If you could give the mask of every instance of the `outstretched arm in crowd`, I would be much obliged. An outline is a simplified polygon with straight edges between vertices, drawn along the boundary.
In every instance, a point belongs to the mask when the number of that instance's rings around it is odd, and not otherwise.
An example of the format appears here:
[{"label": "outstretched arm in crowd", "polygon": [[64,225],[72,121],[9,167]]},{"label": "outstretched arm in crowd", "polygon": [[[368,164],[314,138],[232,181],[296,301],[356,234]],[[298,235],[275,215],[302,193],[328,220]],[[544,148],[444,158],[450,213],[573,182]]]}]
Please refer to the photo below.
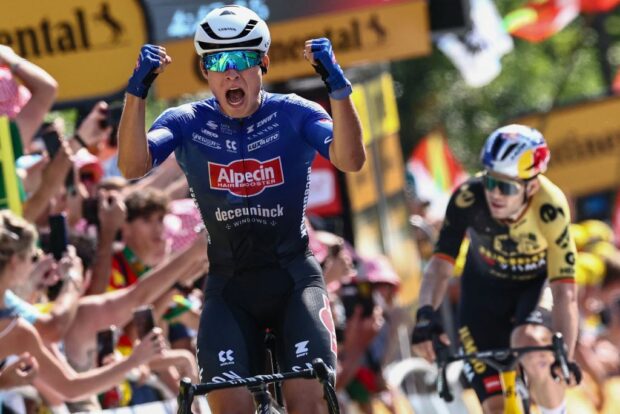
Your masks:
[{"label": "outstretched arm in crowd", "polygon": [[31,325],[20,319],[15,327],[4,337],[0,341],[0,358],[19,350],[23,352],[27,352],[35,358],[40,367],[39,374],[32,384],[36,387],[42,386],[48,389],[53,388],[65,400],[76,400],[92,394],[104,391],[124,380],[126,373],[130,370],[140,365],[148,362],[157,355],[161,353],[165,346],[165,342],[160,331],[151,333],[135,349],[133,354],[117,363],[78,374],[61,363],[45,346],[36,329]]},{"label": "outstretched arm in crowd", "polygon": [[371,315],[367,317],[362,316],[362,306],[357,306],[346,324],[344,342],[338,349],[339,359],[336,386],[338,390],[343,389],[353,380],[361,364],[362,358],[368,347],[380,330],[384,323],[384,320],[381,308],[377,306]]},{"label": "outstretched arm in crowd", "polygon": [[38,373],[38,364],[35,358],[26,352],[19,356],[17,360],[9,364],[0,370],[0,390],[28,385],[30,385]]},{"label": "outstretched arm in crowd", "polygon": [[82,293],[83,281],[83,269],[80,259],[75,255],[75,250],[71,247],[68,254],[62,258],[58,266],[58,271],[63,282],[61,290],[54,302],[51,311],[46,314],[41,314],[37,319],[34,324],[44,343],[49,344],[61,341],[75,318],[78,307],[79,299]]},{"label": "outstretched arm in crowd", "polygon": [[[35,222],[45,212],[49,205],[50,200],[61,192],[67,175],[73,166],[71,158],[72,152],[68,143],[62,141],[60,148],[54,157],[44,170],[41,182],[39,186],[36,190],[25,202],[23,206],[23,217],[30,222]],[[58,125],[54,124],[51,128],[60,129]],[[61,130],[58,134],[62,137]]]},{"label": "outstretched arm in crowd", "polygon": [[23,84],[31,93],[31,97],[16,117],[15,121],[19,129],[22,141],[25,146],[29,144],[42,123],[45,116],[51,108],[56,98],[58,87],[56,80],[43,69],[16,54],[11,47],[0,45],[0,65],[7,65],[10,69],[14,77],[20,80]]},{"label": "outstretched arm in crowd", "polygon": [[97,331],[104,329],[111,325],[123,326],[131,320],[133,308],[143,305],[150,304],[169,290],[175,282],[185,283],[203,274],[206,270],[206,238],[203,234],[187,249],[175,255],[169,260],[142,276],[137,283],[129,287],[102,294],[83,297],[80,301],[80,305],[77,316],[66,337],[65,346],[69,360],[76,369],[86,369],[94,364],[95,342],[95,336]]},{"label": "outstretched arm in crowd", "polygon": [[126,213],[126,209],[120,192],[114,191],[102,191],[98,192],[98,216],[100,224],[99,229],[96,255],[94,261],[92,271],[92,280],[87,292],[90,295],[104,293],[110,281],[110,277],[112,270],[113,245],[117,234],[125,220]]}]

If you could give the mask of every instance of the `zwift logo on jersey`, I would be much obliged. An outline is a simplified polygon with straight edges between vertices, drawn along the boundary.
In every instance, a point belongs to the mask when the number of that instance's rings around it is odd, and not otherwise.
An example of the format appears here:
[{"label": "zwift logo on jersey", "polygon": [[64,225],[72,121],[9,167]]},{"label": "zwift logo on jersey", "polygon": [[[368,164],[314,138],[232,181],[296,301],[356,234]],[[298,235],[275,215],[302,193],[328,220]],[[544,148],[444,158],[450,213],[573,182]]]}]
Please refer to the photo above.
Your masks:
[{"label": "zwift logo on jersey", "polygon": [[210,162],[208,166],[210,185],[211,188],[217,190],[226,190],[235,195],[243,197],[251,197],[259,194],[266,188],[282,185],[284,181],[283,173],[280,156],[263,162],[254,159],[236,160],[226,165]]}]

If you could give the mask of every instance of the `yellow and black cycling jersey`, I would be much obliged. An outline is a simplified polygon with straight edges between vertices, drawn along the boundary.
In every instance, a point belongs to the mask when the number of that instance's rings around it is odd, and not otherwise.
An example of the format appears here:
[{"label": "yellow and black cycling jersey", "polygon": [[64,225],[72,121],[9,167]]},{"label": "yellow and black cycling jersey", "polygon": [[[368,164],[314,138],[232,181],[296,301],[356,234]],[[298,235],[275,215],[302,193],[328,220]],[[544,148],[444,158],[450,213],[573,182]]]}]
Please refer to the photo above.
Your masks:
[{"label": "yellow and black cycling jersey", "polygon": [[569,281],[574,280],[575,272],[576,248],[570,233],[570,213],[567,201],[562,191],[543,175],[539,175],[540,188],[530,199],[526,208],[518,219],[510,222],[497,220],[492,217],[486,201],[481,177],[478,175],[465,182],[453,193],[447,209],[444,223],[434,253],[453,262],[457,256],[463,239],[466,233],[470,241],[464,273],[472,273],[501,280],[524,281],[540,278],[547,278],[553,280],[565,279]]}]

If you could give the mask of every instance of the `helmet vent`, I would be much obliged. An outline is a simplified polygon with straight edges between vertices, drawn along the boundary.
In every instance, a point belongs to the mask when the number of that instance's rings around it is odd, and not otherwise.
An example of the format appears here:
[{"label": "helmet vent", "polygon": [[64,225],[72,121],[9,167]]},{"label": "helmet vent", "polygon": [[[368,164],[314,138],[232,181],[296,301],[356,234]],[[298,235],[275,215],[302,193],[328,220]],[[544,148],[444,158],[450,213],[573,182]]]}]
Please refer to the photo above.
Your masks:
[{"label": "helmet vent", "polygon": [[490,153],[491,151],[492,158],[497,158],[500,149],[504,141],[504,140],[501,135],[494,140],[491,149]]},{"label": "helmet vent", "polygon": [[206,22],[201,25],[202,29],[206,32],[208,36],[214,39],[219,40],[231,40],[241,38],[247,36],[254,28],[258,22],[255,20],[249,20],[244,29],[240,33],[233,37],[222,37],[216,34],[207,22]]},{"label": "helmet vent", "polygon": [[515,148],[519,145],[516,143],[511,143],[505,151],[501,158],[502,161],[506,159],[510,154],[514,152]]},{"label": "helmet vent", "polygon": [[235,13],[229,10],[224,10],[221,14],[220,12],[220,16],[229,15],[235,15]]},{"label": "helmet vent", "polygon": [[247,41],[227,44],[225,45],[213,43],[197,41],[198,45],[204,50],[223,49],[223,48],[230,49],[234,49],[253,48],[258,47],[262,42],[264,38],[260,37],[259,38]]}]

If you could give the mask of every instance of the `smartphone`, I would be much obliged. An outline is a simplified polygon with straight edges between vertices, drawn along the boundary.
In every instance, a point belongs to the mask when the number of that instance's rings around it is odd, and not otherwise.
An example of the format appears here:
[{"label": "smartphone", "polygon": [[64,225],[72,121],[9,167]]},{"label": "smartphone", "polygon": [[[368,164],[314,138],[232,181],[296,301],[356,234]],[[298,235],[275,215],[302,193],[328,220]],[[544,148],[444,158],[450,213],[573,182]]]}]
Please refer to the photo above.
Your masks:
[{"label": "smartphone", "polygon": [[97,332],[97,366],[103,366],[103,359],[108,355],[113,354],[116,344],[116,329],[114,324],[107,329]]},{"label": "smartphone", "polygon": [[68,242],[68,229],[66,217],[64,214],[50,215],[48,219],[50,230],[49,243],[50,251],[56,260],[59,261],[67,250]]},{"label": "smartphone", "polygon": [[69,171],[65,179],[65,186],[69,194],[75,195],[76,192],[75,179],[76,178],[74,168],[73,170],[73,166]]},{"label": "smartphone", "polygon": [[362,306],[362,317],[368,317],[372,315],[375,305],[372,288],[372,284],[370,282],[362,281],[341,285],[340,296],[345,312],[346,317],[350,318],[357,306]]},{"label": "smartphone", "polygon": [[90,197],[92,198],[87,198],[83,200],[82,205],[82,217],[86,220],[88,224],[93,225],[99,226],[98,207],[99,203],[99,199],[96,197]]},{"label": "smartphone", "polygon": [[59,133],[54,129],[50,130],[42,133],[41,136],[42,141],[43,141],[50,158],[52,160],[60,148],[61,145]]},{"label": "smartphone", "polygon": [[147,305],[134,309],[133,316],[133,322],[137,332],[138,338],[142,339],[150,333],[155,326],[154,318],[153,313],[153,308],[151,305]]}]

